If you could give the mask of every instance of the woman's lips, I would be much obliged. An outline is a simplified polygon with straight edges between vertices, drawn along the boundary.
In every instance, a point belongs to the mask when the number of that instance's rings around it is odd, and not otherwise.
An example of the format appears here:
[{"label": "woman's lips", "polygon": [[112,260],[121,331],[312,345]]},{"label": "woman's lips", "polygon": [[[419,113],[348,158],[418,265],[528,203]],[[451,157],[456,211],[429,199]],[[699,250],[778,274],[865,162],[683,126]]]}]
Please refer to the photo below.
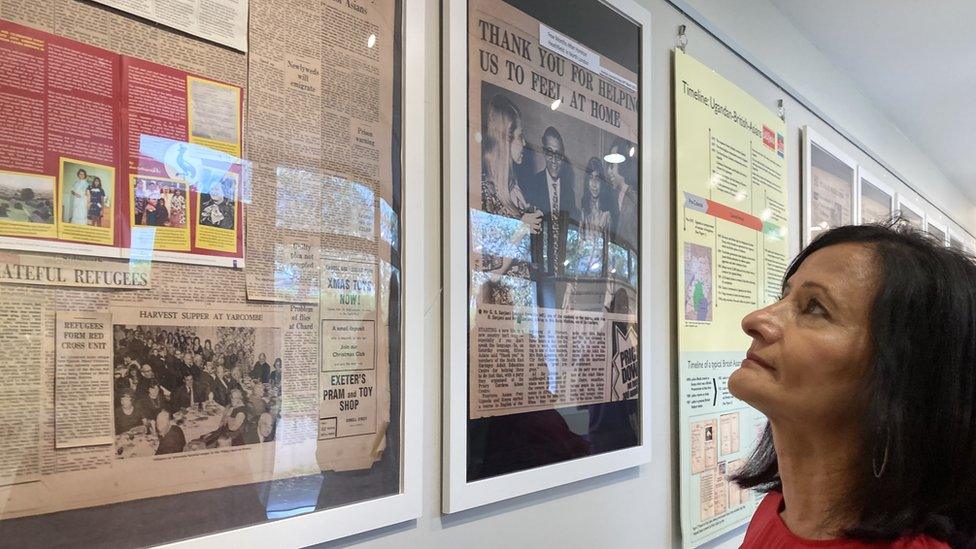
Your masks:
[{"label": "woman's lips", "polygon": [[770,363],[760,357],[756,354],[751,351],[747,353],[746,360],[750,361],[763,368],[771,370],[775,370]]}]

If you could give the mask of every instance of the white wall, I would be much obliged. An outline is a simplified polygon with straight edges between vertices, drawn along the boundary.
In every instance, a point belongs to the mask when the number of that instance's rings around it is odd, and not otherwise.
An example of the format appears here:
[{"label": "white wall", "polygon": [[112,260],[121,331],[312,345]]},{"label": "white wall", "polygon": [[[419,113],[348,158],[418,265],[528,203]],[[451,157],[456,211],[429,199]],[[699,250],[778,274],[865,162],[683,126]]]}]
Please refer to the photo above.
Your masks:
[{"label": "white wall", "polygon": [[[441,516],[440,486],[441,384],[441,250],[439,126],[440,122],[438,0],[428,0],[428,95],[425,105],[429,123],[424,228],[427,249],[423,321],[425,325],[424,514],[422,519],[329,543],[322,547],[421,548],[486,548],[557,547],[561,548],[616,547],[666,548],[681,544],[677,519],[678,494],[672,465],[677,455],[672,408],[674,357],[666,363],[653,364],[650,395],[653,403],[653,462],[645,466],[449,516]],[[875,111],[849,81],[841,75],[765,0],[736,1],[694,0],[693,5],[790,81],[791,85],[813,100],[907,176],[930,182],[930,196],[968,220],[970,230],[976,234],[976,205],[967,202],[911,143]],[[658,243],[671,241],[671,129],[672,49],[678,24],[688,24],[689,51],[774,110],[778,98],[786,99],[789,129],[788,135],[790,200],[796,220],[791,228],[793,250],[798,249],[799,220],[799,128],[804,124],[813,124],[822,135],[840,139],[818,120],[757,75],[755,71],[662,0],[638,0],[650,9],[653,17],[651,150],[652,178],[650,189],[658,206],[649,216]],[[670,249],[660,245],[652,252],[655,264],[672,272]],[[742,536],[742,528],[711,545],[715,547],[738,547]],[[863,154],[850,153],[878,173],[882,170]],[[671,333],[672,325],[654,327]]]}]

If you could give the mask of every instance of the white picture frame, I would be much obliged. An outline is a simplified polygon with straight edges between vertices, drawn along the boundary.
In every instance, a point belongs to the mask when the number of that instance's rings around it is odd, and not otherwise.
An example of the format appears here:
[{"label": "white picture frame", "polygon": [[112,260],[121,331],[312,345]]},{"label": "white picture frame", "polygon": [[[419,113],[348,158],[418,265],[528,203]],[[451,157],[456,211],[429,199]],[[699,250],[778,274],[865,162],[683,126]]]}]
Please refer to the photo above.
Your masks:
[{"label": "white picture frame", "polygon": [[[667,279],[668,267],[664,264],[655,266],[653,259],[663,254],[651,254],[652,233],[650,220],[652,216],[650,155],[651,117],[651,13],[633,0],[609,0],[601,1],[641,26],[640,57],[643,65],[640,76],[640,109],[641,243],[639,278],[640,284],[640,355],[641,359],[640,438],[638,445],[619,450],[511,473],[472,482],[467,480],[468,424],[468,282],[469,276],[467,195],[468,191],[468,5],[467,0],[447,0],[442,3],[443,69],[443,230],[443,347],[442,512],[453,513],[648,463],[651,455],[651,364],[656,360],[667,360],[667,333],[651,327],[667,325],[667,309],[652,313],[651,303],[666,303],[669,299]],[[668,216],[667,203],[661,202],[653,210],[653,216]]]},{"label": "white picture frame", "polygon": [[948,239],[949,247],[958,251],[967,251],[967,244],[968,234],[966,233],[955,225],[951,225],[948,230]]},{"label": "white picture frame", "polygon": [[426,9],[424,0],[403,0],[402,56],[403,76],[403,134],[411,137],[403,140],[403,154],[401,229],[403,248],[402,304],[401,447],[401,491],[392,495],[184,540],[165,545],[172,548],[249,547],[302,547],[325,542],[416,519],[422,515],[423,365],[424,322],[407,320],[421,318],[424,313],[424,244],[425,144],[428,129],[423,109],[406,107],[425,104],[425,69]]},{"label": "white picture frame", "polygon": [[[803,126],[802,131],[802,203],[803,245],[810,243],[816,234],[833,226],[858,223],[858,185],[858,167],[856,162],[843,150],[832,143],[809,126]],[[845,204],[837,204],[841,207],[845,206],[850,209],[850,216],[846,219],[841,215],[835,224],[824,226],[825,222],[814,224],[816,214],[815,209],[813,191],[813,163],[812,154],[815,147],[832,157],[845,167],[849,169],[851,174],[849,180],[844,180],[838,176],[838,180],[849,182],[850,200]]]},{"label": "white picture frame", "polygon": [[949,232],[947,224],[939,222],[932,216],[927,216],[926,231],[930,236],[939,240],[941,235],[941,240],[944,246],[949,247]]},{"label": "white picture frame", "polygon": [[917,202],[904,196],[904,193],[897,193],[896,199],[897,211],[907,221],[911,222],[910,216],[914,216],[921,221],[915,226],[919,231],[927,231],[927,217],[924,208]]},{"label": "white picture frame", "polygon": [[882,195],[887,198],[888,206],[886,215],[890,217],[896,211],[896,193],[894,189],[871,171],[864,167],[859,165],[857,170],[856,201],[856,206],[855,215],[857,224],[863,224],[878,221],[877,219],[864,219],[864,197],[866,185],[872,187],[871,192],[878,191],[876,194]]}]

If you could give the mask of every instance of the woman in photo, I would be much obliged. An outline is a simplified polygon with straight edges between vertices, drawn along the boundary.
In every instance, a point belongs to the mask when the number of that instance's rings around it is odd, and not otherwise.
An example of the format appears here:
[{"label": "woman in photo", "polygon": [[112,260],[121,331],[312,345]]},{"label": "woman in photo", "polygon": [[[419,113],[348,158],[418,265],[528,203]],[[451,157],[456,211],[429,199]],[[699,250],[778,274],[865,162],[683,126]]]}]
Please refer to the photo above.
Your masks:
[{"label": "woman in photo", "polygon": [[591,157],[587,164],[581,207],[580,262],[578,272],[593,275],[602,275],[604,245],[611,223],[612,200],[609,187],[606,179],[602,160],[596,157]]},{"label": "woman in photo", "polygon": [[151,226],[167,226],[169,221],[168,211],[162,198],[161,197],[154,200],[150,200],[147,204],[146,209],[146,225]]},{"label": "woman in photo", "polygon": [[88,196],[89,201],[88,212],[88,219],[91,226],[101,227],[103,212],[103,208],[106,203],[106,194],[100,178],[96,176],[93,179]]},{"label": "woman in photo", "polygon": [[210,186],[209,194],[201,196],[200,224],[231,230],[234,226],[234,207],[232,201],[226,200],[223,185],[224,187],[225,181],[214,181]]},{"label": "woman in photo", "polygon": [[89,199],[89,188],[88,175],[85,169],[78,169],[76,173],[76,179],[71,185],[68,199],[65,201],[63,219],[64,222],[76,224],[87,224],[87,219]]},{"label": "woman in photo", "polygon": [[269,377],[269,381],[272,394],[280,394],[282,370],[282,362],[281,358],[276,358],[273,363],[271,372]]},{"label": "woman in photo", "polygon": [[[490,303],[513,304],[517,299],[501,279],[504,275],[527,279],[531,276],[526,262],[514,263],[517,255],[529,258],[526,235],[541,233],[542,212],[531,207],[525,199],[518,184],[515,173],[515,165],[522,164],[525,145],[521,116],[517,107],[508,99],[501,95],[496,95],[489,103],[483,132],[482,151],[482,210],[490,215],[484,221],[482,236],[487,246],[495,249],[482,253],[481,269],[490,276],[484,287],[484,299]],[[513,222],[507,222],[502,218],[510,218]]]}]

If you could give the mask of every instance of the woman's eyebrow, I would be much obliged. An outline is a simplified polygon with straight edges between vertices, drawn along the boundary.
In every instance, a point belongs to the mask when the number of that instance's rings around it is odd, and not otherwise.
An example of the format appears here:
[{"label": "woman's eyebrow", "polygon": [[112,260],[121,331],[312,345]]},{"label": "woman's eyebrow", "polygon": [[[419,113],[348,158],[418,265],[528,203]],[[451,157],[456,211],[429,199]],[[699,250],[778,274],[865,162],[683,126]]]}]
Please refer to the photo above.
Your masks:
[{"label": "woman's eyebrow", "polygon": [[[800,285],[800,288],[809,289],[818,289],[824,293],[826,298],[833,302],[834,300],[829,288],[823,284],[813,281],[806,281]],[[785,295],[789,294],[792,289],[792,285],[790,282],[786,282],[783,286],[783,294]]]}]

